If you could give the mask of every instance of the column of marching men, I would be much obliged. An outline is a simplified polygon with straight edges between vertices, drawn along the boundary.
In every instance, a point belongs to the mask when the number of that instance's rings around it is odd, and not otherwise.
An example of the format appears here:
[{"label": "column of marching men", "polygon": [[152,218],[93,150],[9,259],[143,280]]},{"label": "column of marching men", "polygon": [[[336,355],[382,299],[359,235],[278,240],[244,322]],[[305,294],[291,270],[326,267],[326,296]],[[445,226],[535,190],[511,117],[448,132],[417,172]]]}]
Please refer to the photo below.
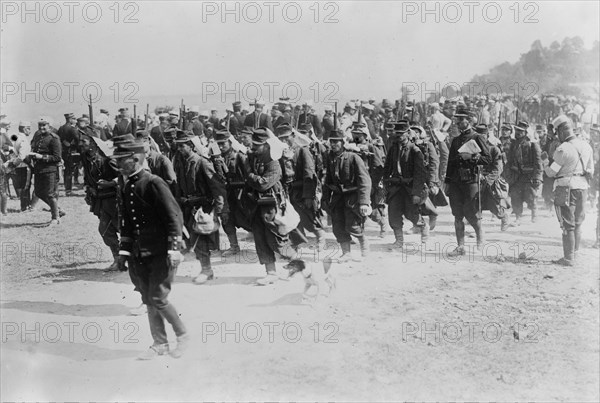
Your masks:
[{"label": "column of marching men", "polygon": [[[265,114],[265,103],[256,99],[251,113],[236,101],[222,118],[196,107],[166,110],[143,118],[131,117],[127,108],[121,108],[113,126],[104,108],[91,125],[88,115],[65,114],[65,123],[56,131],[47,118],[41,118],[32,137],[30,122],[19,122],[18,133],[11,134],[9,120],[2,117],[2,214],[7,214],[8,178],[12,179],[22,212],[32,211],[40,199],[49,206],[52,226],[59,225],[64,212],[58,207],[58,185],[61,169],[66,197],[73,193],[73,183],[84,185],[86,203],[98,218],[98,231],[115,258],[107,270],[127,270],[144,303],[131,313],[147,312],[155,344],[146,355],[150,357],[166,353],[163,318],[172,324],[182,348],[171,352],[179,356],[185,347],[188,334],[167,297],[182,252],[193,252],[201,267],[193,283],[202,284],[215,279],[210,255],[220,249],[219,227],[225,232],[230,247],[220,253],[229,257],[241,252],[238,229],[249,232],[266,276],[256,281],[260,286],[277,282],[276,261],[302,256],[301,248],[309,244],[318,250],[325,249],[325,229],[330,225],[341,250],[340,262],[363,259],[369,255],[369,243],[364,231],[367,218],[378,224],[381,238],[391,229],[396,240],[387,248],[392,252],[403,252],[405,233],[419,233],[424,248],[436,227],[438,209],[449,205],[453,217],[457,246],[449,255],[465,255],[465,223],[473,227],[479,251],[486,243],[481,213],[487,210],[499,219],[501,232],[522,224],[525,204],[530,211],[532,223],[538,219],[537,197],[541,194],[546,211],[556,215],[562,230],[563,257],[555,263],[573,266],[581,243],[581,227],[588,198],[594,207],[598,185],[597,153],[600,134],[597,124],[589,124],[585,130],[575,101],[553,103],[554,94],[520,103],[508,97],[497,99],[483,97],[443,99],[438,103],[354,101],[346,103],[340,115],[328,104],[321,119],[310,102],[295,106],[282,98]],[[352,244],[359,245],[360,257],[351,253]],[[404,227],[404,219],[412,222],[412,230]],[[515,219],[509,220],[511,206]]]}]

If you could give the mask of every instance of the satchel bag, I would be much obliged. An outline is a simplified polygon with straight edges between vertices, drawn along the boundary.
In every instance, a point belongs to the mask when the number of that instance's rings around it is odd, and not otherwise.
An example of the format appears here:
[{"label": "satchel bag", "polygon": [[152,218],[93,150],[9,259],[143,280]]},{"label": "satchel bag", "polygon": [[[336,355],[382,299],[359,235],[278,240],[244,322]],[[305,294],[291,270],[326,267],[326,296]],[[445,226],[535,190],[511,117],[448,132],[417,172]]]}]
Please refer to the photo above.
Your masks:
[{"label": "satchel bag", "polygon": [[277,206],[277,211],[273,220],[274,224],[277,226],[277,230],[279,234],[283,236],[288,234],[296,228],[300,222],[300,217],[296,210],[293,207],[290,201],[288,196],[286,194],[285,199],[285,211],[283,211],[281,207]]},{"label": "satchel bag", "polygon": [[206,213],[200,208],[192,214],[191,223],[191,227],[193,232],[197,234],[204,235],[209,235],[219,230],[220,226],[220,222],[214,213],[214,209],[211,213]]},{"label": "satchel bag", "polygon": [[556,186],[553,193],[554,197],[554,204],[555,206],[564,207],[568,207],[570,203],[570,186]]}]

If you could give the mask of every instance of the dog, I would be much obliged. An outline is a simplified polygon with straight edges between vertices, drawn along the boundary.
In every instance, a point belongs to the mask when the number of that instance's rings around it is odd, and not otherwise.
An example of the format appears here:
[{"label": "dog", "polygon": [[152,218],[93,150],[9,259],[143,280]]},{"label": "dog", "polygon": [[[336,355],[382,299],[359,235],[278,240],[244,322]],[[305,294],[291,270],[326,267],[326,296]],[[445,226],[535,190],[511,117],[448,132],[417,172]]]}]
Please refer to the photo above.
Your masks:
[{"label": "dog", "polygon": [[[303,301],[316,301],[316,300],[320,294],[321,285],[321,281],[323,281],[327,284],[328,288],[326,295],[329,296],[337,286],[334,274],[330,269],[332,264],[324,264],[323,271],[324,277],[318,270],[314,270],[314,266],[301,259],[292,259],[283,268],[289,271],[288,278],[292,277],[298,273],[302,273],[304,281]],[[316,293],[308,293],[312,288],[316,288]]]}]

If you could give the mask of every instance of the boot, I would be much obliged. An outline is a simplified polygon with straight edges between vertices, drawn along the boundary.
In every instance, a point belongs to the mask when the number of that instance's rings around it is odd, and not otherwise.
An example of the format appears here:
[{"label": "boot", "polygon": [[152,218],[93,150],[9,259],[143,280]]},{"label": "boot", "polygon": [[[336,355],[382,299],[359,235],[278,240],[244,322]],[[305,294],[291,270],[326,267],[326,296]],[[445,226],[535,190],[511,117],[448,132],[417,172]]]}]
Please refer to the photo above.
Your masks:
[{"label": "boot", "polygon": [[391,244],[388,248],[388,250],[393,251],[401,251],[403,247],[403,236],[404,234],[402,229],[401,228],[399,229],[395,228],[394,230],[393,228],[395,238],[395,242]]},{"label": "boot", "polygon": [[189,334],[185,334],[178,337],[177,338],[177,345],[175,349],[170,351],[169,354],[174,358],[180,358],[188,347],[190,338]]},{"label": "boot", "polygon": [[421,243],[422,243],[426,242],[429,238],[429,228],[427,224],[427,223],[424,222],[423,226],[421,228]]},{"label": "boot", "polygon": [[119,271],[118,266],[118,255],[114,256],[113,257],[113,262],[108,268],[104,270],[105,272],[118,271]]},{"label": "boot", "polygon": [[533,208],[531,211],[531,221],[532,223],[536,223],[537,221],[537,209]]},{"label": "boot", "polygon": [[222,258],[223,257],[232,256],[238,254],[240,251],[240,249],[238,241],[236,232],[231,233],[226,234],[228,238],[230,245],[229,249],[226,250],[221,253]]},{"label": "boot", "polygon": [[378,223],[380,226],[380,232],[379,236],[380,238],[384,238],[385,236],[385,234],[389,228],[389,227],[385,219],[383,217]]},{"label": "boot", "polygon": [[322,229],[317,229],[315,233],[316,237],[316,244],[317,250],[323,251],[326,247],[325,231]]},{"label": "boot", "polygon": [[575,236],[574,231],[567,231],[562,234],[563,252],[563,257],[557,260],[552,262],[558,264],[565,266],[574,266],[574,254]]},{"label": "boot", "polygon": [[433,231],[435,229],[437,222],[437,217],[436,215],[433,215],[429,216],[429,230]]},{"label": "boot", "polygon": [[342,254],[340,258],[340,262],[344,262],[350,260],[351,258],[351,244],[348,240],[348,242],[341,242],[340,244],[342,252]]},{"label": "boot", "polygon": [[279,280],[279,279],[276,273],[276,266],[274,262],[272,263],[266,263],[265,266],[267,274],[265,277],[257,280],[257,285],[265,285],[272,284]]},{"label": "boot", "polygon": [[455,256],[465,255],[464,243],[465,229],[465,225],[462,219],[461,220],[455,219],[455,223],[454,223],[457,242],[458,246],[452,251],[448,253],[448,256],[454,257]]},{"label": "boot", "polygon": [[210,280],[214,280],[214,274],[211,265],[210,254],[202,253],[200,257],[201,269],[201,273],[196,277],[192,280],[196,284],[203,284]]},{"label": "boot", "polygon": [[576,226],[575,228],[574,235],[574,258],[577,258],[579,249],[580,248],[581,238],[581,228],[580,226]]},{"label": "boot", "polygon": [[483,248],[484,242],[484,234],[482,225],[482,221],[481,219],[477,219],[473,226],[476,234],[477,245],[477,249],[480,250]]},{"label": "boot", "polygon": [[516,216],[515,221],[509,226],[515,227],[520,226],[520,218],[521,218],[520,216]]},{"label": "boot", "polygon": [[501,219],[501,231],[506,231],[509,225],[509,219],[507,214],[505,214]]},{"label": "boot", "polygon": [[8,199],[7,195],[4,194],[0,196],[0,210],[2,215],[5,216],[7,215],[7,205]]},{"label": "boot", "polygon": [[359,244],[360,244],[361,256],[364,258],[368,256],[369,252],[369,245],[367,240],[365,236],[364,235],[359,237],[358,236]]}]

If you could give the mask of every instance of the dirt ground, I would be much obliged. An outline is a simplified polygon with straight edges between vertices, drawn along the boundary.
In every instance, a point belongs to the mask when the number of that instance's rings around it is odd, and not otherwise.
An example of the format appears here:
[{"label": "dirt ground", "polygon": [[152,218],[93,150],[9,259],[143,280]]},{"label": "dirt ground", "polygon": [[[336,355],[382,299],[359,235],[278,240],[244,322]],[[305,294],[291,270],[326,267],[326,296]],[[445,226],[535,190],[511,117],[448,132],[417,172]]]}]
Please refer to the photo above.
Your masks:
[{"label": "dirt ground", "polygon": [[[110,253],[97,232],[97,219],[87,210],[81,189],[72,197],[59,199],[67,215],[54,230],[43,226],[51,219],[48,212],[17,213],[17,200],[9,201],[10,215],[2,218],[1,241],[2,400],[75,401],[322,400],[365,401],[443,400],[512,401],[599,401],[599,251],[593,248],[596,214],[589,208],[584,230],[584,244],[576,268],[554,266],[550,261],[563,255],[557,221],[544,210],[536,225],[527,221],[521,226],[500,233],[500,221],[485,213],[486,248],[455,261],[446,255],[455,246],[452,219],[448,208],[443,209],[426,251],[388,252],[385,246],[394,241],[391,232],[381,240],[375,223],[367,223],[372,255],[363,262],[333,266],[338,288],[329,296],[322,295],[312,303],[302,302],[303,279],[294,278],[261,288],[253,282],[264,274],[250,241],[244,241],[242,255],[225,259],[214,253],[213,262],[217,279],[203,286],[191,283],[200,266],[189,254],[179,269],[171,297],[192,337],[190,349],[180,360],[165,355],[149,362],[134,359],[152,343],[146,317],[128,315],[141,302],[126,273],[106,273],[102,270],[110,264]],[[327,249],[317,254],[310,247],[302,248],[303,258],[313,260],[317,269],[324,258],[340,255],[329,228]],[[418,235],[406,235],[408,242],[418,242]]]}]

